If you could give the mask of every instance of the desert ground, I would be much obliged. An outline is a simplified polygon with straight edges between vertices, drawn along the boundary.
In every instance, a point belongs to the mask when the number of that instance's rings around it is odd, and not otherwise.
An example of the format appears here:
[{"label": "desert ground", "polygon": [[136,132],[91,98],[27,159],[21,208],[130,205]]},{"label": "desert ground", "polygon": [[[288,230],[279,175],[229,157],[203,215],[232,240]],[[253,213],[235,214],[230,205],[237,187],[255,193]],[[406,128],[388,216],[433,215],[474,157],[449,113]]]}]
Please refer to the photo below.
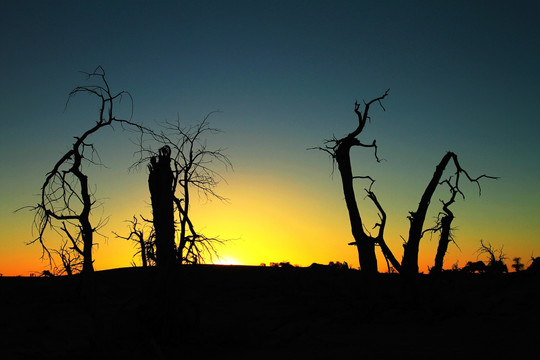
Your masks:
[{"label": "desert ground", "polygon": [[406,279],[394,274],[383,274],[367,279],[358,271],[324,267],[298,268],[198,265],[181,267],[165,275],[154,268],[131,268],[97,271],[91,279],[80,277],[0,277],[1,322],[0,359],[318,359],[360,359],[409,358],[432,359],[485,358],[537,358],[540,348],[540,276],[525,272],[500,275],[445,273],[438,277],[420,275],[414,279]]}]

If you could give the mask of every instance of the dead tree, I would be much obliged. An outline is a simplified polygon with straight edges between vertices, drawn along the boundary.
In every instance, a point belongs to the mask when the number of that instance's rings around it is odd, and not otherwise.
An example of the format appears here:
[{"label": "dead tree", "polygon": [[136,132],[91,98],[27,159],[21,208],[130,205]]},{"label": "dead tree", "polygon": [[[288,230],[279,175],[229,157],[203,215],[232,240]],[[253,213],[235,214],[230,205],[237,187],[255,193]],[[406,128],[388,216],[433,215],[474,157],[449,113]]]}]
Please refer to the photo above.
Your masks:
[{"label": "dead tree", "polygon": [[464,197],[459,187],[461,176],[465,176],[468,181],[476,183],[481,195],[481,190],[479,180],[483,178],[498,179],[495,177],[489,176],[484,174],[476,178],[472,178],[465,169],[462,168],[455,153],[448,151],[437,166],[431,180],[426,188],[416,211],[410,212],[408,217],[410,224],[408,240],[404,246],[404,253],[402,263],[402,272],[409,274],[414,274],[418,273],[418,262],[419,244],[425,232],[423,229],[426,216],[432,197],[438,185],[446,182],[442,178],[445,170],[450,162],[454,163],[455,171],[455,191]]},{"label": "dead tree", "polygon": [[[460,165],[456,154],[448,152],[437,166],[435,171],[422,196],[416,211],[409,213],[410,226],[409,231],[409,236],[404,246],[404,254],[401,264],[396,258],[385,242],[384,233],[386,222],[386,214],[372,189],[374,181],[370,176],[354,176],[351,165],[350,149],[355,146],[373,148],[376,161],[380,162],[377,152],[378,148],[374,139],[371,144],[362,143],[358,138],[370,118],[369,113],[370,106],[374,103],[378,103],[385,110],[381,102],[388,95],[389,89],[384,94],[364,104],[362,111],[359,103],[355,102],[354,111],[358,118],[358,124],[355,130],[344,137],[339,139],[335,138],[325,141],[325,146],[314,148],[327,152],[338,165],[352,232],[355,241],[349,244],[357,246],[360,267],[363,272],[370,274],[378,272],[375,250],[375,245],[379,246],[388,263],[398,272],[406,274],[418,274],[418,255],[420,241],[425,232],[424,227],[425,218],[433,195],[439,184],[446,182],[443,178],[443,173],[451,161],[456,169],[453,191],[464,196],[459,187],[460,176],[464,175],[470,182],[474,182],[478,185],[480,190],[479,180],[485,177],[494,179],[494,177],[483,175],[473,179]],[[378,230],[378,234],[373,236],[367,232],[359,210],[353,185],[354,179],[369,179],[371,183],[369,189],[365,189],[368,197],[378,209],[380,222],[375,225]],[[445,222],[449,223],[445,226],[448,230],[454,215],[447,211]],[[448,211],[452,199],[443,210]]]},{"label": "dead tree", "polygon": [[106,223],[101,219],[94,225],[90,214],[96,203],[96,199],[90,188],[88,177],[84,168],[89,165],[101,165],[99,155],[90,140],[92,136],[105,127],[110,127],[116,124],[140,127],[129,120],[117,119],[115,113],[115,106],[125,95],[131,100],[130,94],[125,91],[116,93],[112,92],[106,79],[104,70],[100,65],[92,72],[86,73],[88,80],[98,80],[98,85],[78,86],[69,93],[67,106],[71,98],[78,94],[87,94],[97,97],[99,104],[99,112],[98,117],[94,125],[75,138],[71,147],[55,164],[52,169],[46,176],[41,189],[41,198],[38,204],[30,208],[35,212],[34,225],[38,235],[31,243],[39,243],[43,249],[42,257],[47,256],[51,260],[52,253],[46,243],[45,234],[47,229],[52,229],[64,237],[70,245],[68,249],[83,257],[82,273],[93,273],[93,264],[92,249],[94,245],[94,233]]},{"label": "dead tree", "polygon": [[451,198],[445,202],[441,200],[443,206],[442,208],[443,212],[439,214],[436,228],[432,229],[434,231],[440,231],[440,234],[438,246],[435,258],[435,264],[430,270],[431,273],[442,273],[444,257],[448,249],[449,243],[454,241],[451,226],[454,219],[454,214],[449,208],[455,201],[456,194],[458,193],[458,189],[451,184],[449,180],[443,181],[449,185],[451,193]]},{"label": "dead tree", "polygon": [[[222,148],[211,150],[207,148],[205,136],[221,132],[217,129],[210,127],[208,122],[211,112],[200,122],[191,126],[183,126],[178,119],[176,123],[163,123],[161,132],[143,131],[141,135],[140,150],[141,157],[133,166],[138,166],[150,160],[150,171],[149,184],[154,183],[157,175],[156,169],[170,161],[170,170],[163,170],[166,174],[159,186],[163,192],[163,197],[171,200],[174,204],[175,217],[170,217],[171,206],[167,203],[166,216],[157,221],[165,221],[169,230],[177,223],[176,259],[181,263],[199,263],[204,261],[205,257],[211,257],[217,254],[215,245],[220,244],[224,241],[216,237],[208,237],[197,231],[191,217],[192,196],[194,191],[196,195],[209,199],[228,200],[215,192],[215,188],[223,178],[214,168],[215,163],[219,163],[227,169],[233,166]],[[156,143],[161,147],[157,154],[147,145],[148,141]],[[157,204],[154,204],[154,195],[151,190],[152,196],[152,208],[155,213]],[[157,224],[153,223],[156,230],[156,243],[159,236]],[[153,218],[156,222],[156,212]],[[170,242],[166,247],[170,249]]]},{"label": "dead tree", "polygon": [[148,165],[149,173],[148,181],[152,207],[153,217],[153,223],[155,231],[156,257],[156,265],[160,267],[168,267],[174,264],[175,256],[175,241],[174,212],[173,173],[171,169],[171,152],[170,147],[166,145],[159,149],[158,155],[150,158],[150,164]]},{"label": "dead tree", "polygon": [[488,263],[486,267],[486,271],[492,273],[504,273],[509,272],[505,263],[504,265],[504,260],[507,258],[503,251],[503,245],[500,249],[496,249],[489,243],[485,244],[483,240],[480,240],[480,247],[474,252],[478,254],[477,256],[486,255],[488,256]]},{"label": "dead tree", "polygon": [[[377,261],[375,251],[375,246],[377,238],[382,239],[384,231],[385,216],[379,227],[379,235],[375,238],[367,233],[356,201],[356,196],[353,183],[355,178],[360,178],[353,175],[350,156],[350,152],[351,148],[357,146],[374,148],[376,161],[380,161],[377,155],[377,147],[375,139],[371,144],[364,144],[357,138],[363,130],[369,118],[369,112],[370,106],[374,103],[378,103],[384,109],[381,102],[388,95],[389,89],[382,95],[364,104],[363,112],[361,111],[359,102],[355,102],[354,110],[358,118],[358,124],[354,131],[344,137],[339,139],[335,138],[325,141],[326,146],[317,148],[328,153],[333,159],[337,163],[341,178],[342,186],[349,217],[353,239],[358,251],[359,261],[361,270],[366,273],[377,273]],[[367,190],[371,200],[377,200],[371,190]]]},{"label": "dead tree", "polygon": [[514,257],[513,260],[512,268],[514,268],[515,272],[519,272],[523,270],[524,269],[524,265],[525,264],[521,263],[521,257]]},{"label": "dead tree", "polygon": [[142,267],[146,267],[155,264],[156,260],[155,251],[155,232],[153,226],[149,226],[148,224],[153,224],[153,222],[140,216],[143,223],[141,224],[136,216],[133,216],[133,219],[128,221],[130,233],[126,236],[121,236],[114,232],[115,236],[122,239],[137,242],[138,250],[134,255],[134,257],[140,254]]},{"label": "dead tree", "polygon": [[61,245],[59,249],[52,249],[51,252],[55,254],[60,258],[62,265],[61,267],[55,266],[54,273],[58,275],[66,275],[71,276],[74,274],[81,272],[83,264],[83,259],[81,254],[76,251],[71,251],[74,250],[70,248],[68,243],[64,240]]}]

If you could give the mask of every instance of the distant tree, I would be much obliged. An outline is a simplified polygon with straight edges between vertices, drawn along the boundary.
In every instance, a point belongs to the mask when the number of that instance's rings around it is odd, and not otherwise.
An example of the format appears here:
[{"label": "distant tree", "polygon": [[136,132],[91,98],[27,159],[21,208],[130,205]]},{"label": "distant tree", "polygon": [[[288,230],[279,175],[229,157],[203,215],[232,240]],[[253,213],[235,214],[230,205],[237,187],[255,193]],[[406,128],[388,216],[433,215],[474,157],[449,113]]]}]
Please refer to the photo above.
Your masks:
[{"label": "distant tree", "polygon": [[45,270],[41,272],[40,276],[43,277],[55,277],[56,275],[52,273],[48,270]]},{"label": "distant tree", "polygon": [[51,252],[57,255],[60,259],[62,265],[63,266],[59,267],[55,264],[53,272],[58,275],[66,275],[70,276],[77,273],[81,272],[83,264],[83,259],[81,253],[77,251],[73,251],[74,249],[69,247],[67,241],[64,240],[61,245],[58,249],[52,249]]},{"label": "distant tree", "polygon": [[[297,264],[293,265],[289,262],[288,261],[285,261],[281,262],[270,262],[270,267],[283,268],[287,268],[300,267]],[[266,266],[265,264],[264,266]]]},{"label": "distant tree", "polygon": [[[156,231],[156,243],[158,250],[161,244],[159,227],[163,228],[165,252],[170,254],[172,248],[176,249],[175,258],[181,263],[197,263],[204,262],[206,257],[211,258],[218,254],[214,245],[224,243],[222,239],[215,237],[208,237],[197,230],[191,218],[192,197],[193,193],[207,199],[228,200],[216,192],[215,188],[224,178],[215,168],[216,164],[222,165],[226,170],[233,167],[223,148],[208,149],[205,136],[219,133],[220,130],[213,128],[209,125],[209,117],[214,113],[209,113],[202,121],[190,126],[183,126],[178,119],[175,123],[166,122],[162,124],[162,130],[157,132],[146,129],[142,131],[140,145],[140,158],[132,167],[136,167],[149,162],[149,184],[154,215],[154,224]],[[177,234],[177,241],[171,244],[171,232]],[[158,144],[159,149],[156,153],[148,143]],[[171,211],[176,214],[171,217]],[[175,224],[179,227],[177,232]],[[159,249],[157,255],[159,260]]]},{"label": "distant tree", "polygon": [[515,272],[519,272],[523,270],[524,268],[524,264],[521,263],[521,257],[514,257],[513,260],[514,264],[513,262],[512,267],[514,268]]},{"label": "distant tree", "polygon": [[124,90],[114,94],[107,83],[104,69],[99,65],[93,72],[85,73],[88,80],[97,80],[97,85],[78,86],[70,92],[66,106],[74,96],[82,93],[97,97],[99,104],[99,112],[95,124],[76,137],[70,148],[54,165],[52,169],[46,176],[41,189],[41,198],[39,203],[30,209],[35,212],[34,225],[38,235],[31,243],[39,243],[43,249],[42,258],[46,255],[51,259],[52,255],[46,242],[45,231],[51,229],[63,236],[70,246],[56,252],[67,256],[67,252],[72,252],[73,258],[83,256],[82,273],[90,273],[94,272],[92,250],[94,243],[94,234],[107,222],[100,218],[96,225],[91,218],[92,209],[96,206],[97,201],[91,188],[86,170],[86,166],[102,165],[95,146],[89,141],[92,136],[104,128],[116,125],[141,127],[129,120],[117,119],[115,112],[115,106],[125,95],[131,100],[130,94]]},{"label": "distant tree", "polygon": [[478,253],[478,257],[482,255],[488,255],[488,263],[486,267],[486,271],[493,273],[499,273],[508,272],[507,266],[504,264],[504,260],[507,258],[503,251],[503,246],[498,249],[494,248],[490,243],[485,244],[483,240],[480,240],[480,247],[474,253]]},{"label": "distant tree", "polygon": [[[352,233],[354,241],[349,244],[357,246],[360,267],[363,272],[370,274],[378,272],[375,246],[378,245],[386,259],[389,269],[390,265],[401,274],[418,274],[418,255],[420,241],[425,232],[424,227],[425,218],[433,195],[438,185],[444,182],[443,174],[448,164],[453,163],[455,168],[454,191],[463,195],[459,187],[460,176],[465,176],[469,181],[478,184],[481,178],[495,178],[485,175],[473,178],[459,164],[457,155],[451,151],[445,154],[436,169],[422,196],[416,211],[411,211],[409,217],[410,223],[409,236],[404,245],[404,254],[401,264],[396,258],[385,242],[384,233],[386,222],[386,214],[372,189],[375,180],[368,175],[358,176],[353,175],[350,154],[351,148],[356,147],[373,148],[376,161],[380,162],[376,140],[369,143],[363,143],[358,138],[370,118],[369,114],[370,106],[376,103],[384,110],[382,103],[389,93],[389,88],[384,94],[364,104],[362,109],[359,103],[355,102],[354,111],[358,118],[358,124],[354,130],[344,137],[326,140],[324,146],[313,148],[327,152],[337,164],[340,175]],[[378,233],[374,237],[368,232],[358,207],[353,183],[355,179],[368,179],[371,183],[369,188],[365,189],[367,196],[378,209],[380,221],[374,228],[378,228]],[[449,225],[453,216],[447,207],[452,203],[450,201],[445,209],[446,216],[442,218],[449,224],[443,228],[449,230]],[[450,238],[450,233],[442,243],[439,257],[444,255],[443,249],[444,245]],[[439,258],[436,263],[442,263]]]},{"label": "distant tree", "polygon": [[531,256],[531,263],[527,269],[527,271],[534,273],[540,273],[540,257],[535,257]]},{"label": "distant tree", "polygon": [[130,233],[126,236],[121,236],[114,232],[116,237],[126,240],[133,241],[137,244],[138,250],[134,255],[134,257],[140,254],[142,267],[145,267],[155,265],[156,258],[155,253],[155,233],[152,222],[140,216],[142,224],[136,216],[133,216],[132,220],[128,220],[129,225],[128,225]]},{"label": "distant tree", "polygon": [[347,262],[343,262],[343,263],[338,261],[334,262],[332,261],[327,265],[331,268],[333,268],[343,270],[349,269],[349,266]]},{"label": "distant tree", "polygon": [[462,271],[469,273],[484,273],[487,271],[487,267],[485,263],[483,261],[479,261],[473,262],[469,261],[464,267]]}]

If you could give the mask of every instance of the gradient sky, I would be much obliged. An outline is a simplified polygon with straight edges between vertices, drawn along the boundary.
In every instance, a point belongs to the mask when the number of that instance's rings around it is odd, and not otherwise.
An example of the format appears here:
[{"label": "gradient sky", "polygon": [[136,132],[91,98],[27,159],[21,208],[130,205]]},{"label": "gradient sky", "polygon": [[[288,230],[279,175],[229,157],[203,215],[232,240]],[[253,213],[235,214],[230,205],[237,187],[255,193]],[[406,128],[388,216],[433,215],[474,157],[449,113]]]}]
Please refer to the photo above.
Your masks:
[{"label": "gradient sky", "polygon": [[[498,181],[483,180],[480,198],[475,186],[463,186],[467,197],[454,204],[457,247],[451,245],[444,266],[475,260],[480,238],[503,250],[510,259],[519,255],[526,264],[531,255],[540,256],[539,130],[540,110],[540,6],[537,1],[370,2],[366,1],[136,1],[78,2],[8,1],[0,2],[0,116],[2,123],[0,139],[0,273],[10,276],[44,270],[39,246],[25,246],[31,237],[32,214],[27,211],[13,213],[19,207],[36,204],[44,177],[73,140],[95,121],[98,104],[90,97],[79,96],[63,111],[69,91],[86,80],[81,73],[102,64],[114,91],[127,90],[134,96],[134,120],[149,125],[179,117],[186,124],[202,119],[209,111],[220,110],[210,121],[225,133],[208,139],[209,145],[226,147],[235,171],[222,171],[227,181],[216,189],[231,202],[203,201],[193,209],[196,225],[208,235],[234,239],[219,249],[225,263],[255,264],[284,261],[306,266],[314,262],[344,261],[358,267],[356,249],[346,244],[352,240],[339,177],[326,153],[306,149],[321,145],[324,139],[344,136],[356,126],[353,101],[370,100],[391,87],[383,112],[377,105],[371,109],[372,120],[360,137],[365,143],[377,139],[380,156],[388,161],[377,164],[369,149],[352,149],[354,174],[370,175],[377,180],[373,188],[388,215],[386,240],[398,259],[402,257],[402,239],[408,232],[408,211],[414,210],[437,164],[446,151],[454,151],[471,175],[487,174],[501,177]],[[95,269],[130,266],[134,249],[131,243],[115,238],[111,231],[128,231],[124,221],[136,214],[150,215],[146,171],[127,172],[136,151],[128,133],[109,129],[93,138],[106,168],[91,169],[90,178],[103,205],[94,214],[111,217],[95,251]],[[433,264],[438,237],[427,237],[421,242],[420,265],[423,271]],[[366,184],[359,182],[357,189],[360,210],[371,226],[377,219],[376,210],[362,192]],[[431,225],[447,192],[441,189],[434,197],[426,225]],[[126,108],[117,115],[130,116]],[[378,269],[387,270],[381,259]]]}]

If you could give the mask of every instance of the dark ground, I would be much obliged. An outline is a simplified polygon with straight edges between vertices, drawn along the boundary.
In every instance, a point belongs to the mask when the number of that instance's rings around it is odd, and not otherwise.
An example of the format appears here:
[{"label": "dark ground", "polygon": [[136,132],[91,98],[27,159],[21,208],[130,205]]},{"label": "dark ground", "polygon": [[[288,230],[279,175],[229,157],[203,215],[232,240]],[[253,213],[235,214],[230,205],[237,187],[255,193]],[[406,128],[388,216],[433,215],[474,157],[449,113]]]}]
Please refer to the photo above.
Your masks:
[{"label": "dark ground", "polygon": [[325,359],[418,358],[422,359],[491,358],[537,358],[540,351],[540,277],[525,273],[496,276],[447,273],[437,279],[422,274],[412,282],[395,275],[382,274],[373,279],[363,278],[358,271],[323,268],[272,268],[204,265],[183,267],[163,281],[155,269],[130,268],[97,272],[91,281],[78,277],[38,278],[0,277],[0,359],[295,359]]}]

